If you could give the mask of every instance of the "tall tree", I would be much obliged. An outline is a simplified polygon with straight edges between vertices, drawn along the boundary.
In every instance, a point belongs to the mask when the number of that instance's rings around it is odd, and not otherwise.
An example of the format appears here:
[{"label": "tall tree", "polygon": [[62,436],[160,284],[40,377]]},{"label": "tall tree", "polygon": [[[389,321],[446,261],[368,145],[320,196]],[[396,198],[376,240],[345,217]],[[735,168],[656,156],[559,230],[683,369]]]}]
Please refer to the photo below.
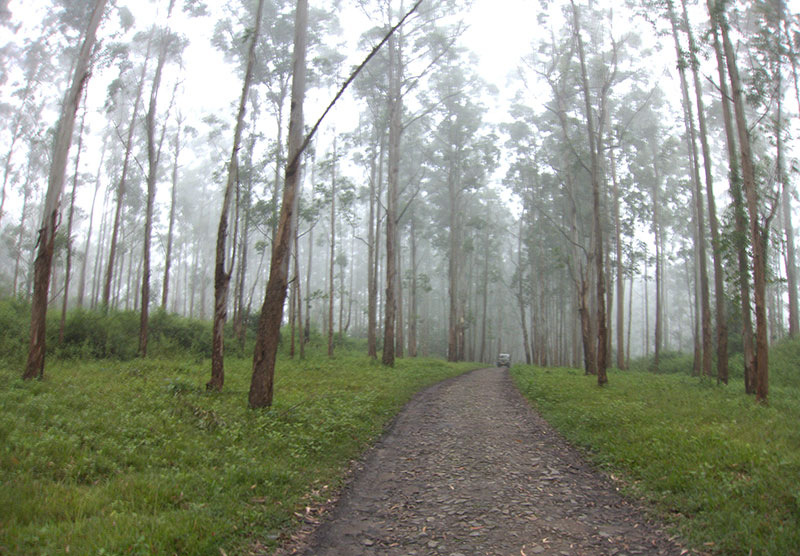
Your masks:
[{"label": "tall tree", "polygon": [[300,176],[300,165],[303,145],[303,102],[305,94],[306,70],[306,43],[308,20],[308,0],[298,0],[296,9],[290,121],[288,141],[289,145],[281,212],[272,253],[270,272],[258,326],[249,396],[249,407],[256,408],[270,406],[272,402],[275,365],[280,327],[282,319],[288,279],[288,269],[290,257],[291,223]]},{"label": "tall tree", "polygon": [[86,95],[84,95],[84,103],[80,126],[78,134],[78,141],[70,200],[67,219],[66,242],[66,258],[64,284],[64,289],[62,299],[62,306],[59,330],[59,343],[63,343],[66,319],[66,315],[68,306],[70,282],[72,270],[72,258],[73,254],[72,239],[73,222],[75,209],[75,200],[80,178],[80,161],[83,148],[83,139],[85,128],[87,107],[86,104]]},{"label": "tall tree", "polygon": [[712,359],[711,320],[707,266],[705,220],[702,187],[699,172],[699,157],[692,106],[690,99],[686,74],[687,61],[680,43],[677,17],[675,13],[673,0],[667,0],[668,14],[670,22],[678,60],[678,68],[682,93],[682,99],[691,177],[694,196],[695,219],[697,230],[695,234],[699,280],[698,285],[702,311],[701,316],[702,348],[701,346],[702,371],[705,376],[711,376]]},{"label": "tall tree", "polygon": [[715,304],[717,351],[717,376],[720,381],[727,382],[728,372],[728,330],[725,293],[724,286],[724,271],[722,267],[722,253],[713,184],[712,156],[709,145],[702,83],[699,76],[699,62],[696,54],[698,49],[687,13],[686,0],[681,0],[683,10],[682,17],[682,23],[688,36],[690,65],[693,77],[698,115],[699,133],[704,164],[709,225],[711,234],[712,255],[714,270]]},{"label": "tall tree", "polygon": [[[108,312],[110,301],[113,273],[116,261],[116,253],[125,195],[127,186],[127,179],[133,153],[135,128],[138,122],[138,114],[144,89],[146,73],[150,58],[155,29],[153,26],[147,36],[146,51],[137,83],[131,115],[124,144],[125,152],[119,182],[117,186],[114,218],[109,247],[109,251],[102,296],[102,309]],[[118,95],[124,77],[120,76],[118,88],[112,84]]]},{"label": "tall tree", "polygon": [[238,228],[238,180],[238,153],[240,146],[246,108],[252,80],[255,61],[255,50],[260,30],[264,0],[259,0],[254,28],[250,33],[250,45],[242,92],[239,103],[230,161],[228,165],[228,175],[224,191],[216,242],[215,257],[214,288],[215,299],[212,338],[212,377],[206,385],[207,390],[221,391],[224,383],[224,327],[227,316],[229,284],[234,267],[236,244],[236,230],[233,238],[230,257],[226,271],[228,220],[235,189],[236,199],[236,212],[235,220]]},{"label": "tall tree", "polygon": [[179,162],[181,147],[181,134],[184,119],[180,111],[177,116],[177,126],[174,138],[174,156],[171,180],[171,193],[168,223],[167,242],[165,252],[165,261],[164,274],[162,286],[161,307],[163,311],[168,311],[168,299],[170,280],[170,274],[172,263],[172,255],[176,214]]},{"label": "tall tree", "polygon": [[592,254],[595,263],[597,299],[597,369],[598,385],[604,385],[608,381],[606,372],[607,364],[607,337],[605,287],[605,276],[603,248],[604,243],[602,234],[600,156],[598,142],[599,137],[595,133],[595,126],[587,73],[583,40],[581,33],[580,16],[579,11],[573,0],[571,0],[574,24],[581,69],[581,80],[585,106],[585,114],[590,153],[593,208],[594,249]]},{"label": "tall tree", "polygon": [[[749,267],[747,249],[747,216],[743,198],[742,185],[736,136],[737,132],[734,125],[729,90],[725,57],[720,39],[719,14],[713,0],[706,0],[711,20],[712,41],[717,65],[727,151],[728,155],[729,180],[735,229],[734,245],[738,267],[739,296],[742,309],[742,334],[745,386],[748,393],[754,393],[754,341],[752,324]],[[728,375],[719,375],[721,382],[727,383]]]},{"label": "tall tree", "polygon": [[43,377],[45,357],[45,337],[47,302],[58,217],[60,199],[63,188],[68,155],[72,139],[75,119],[83,89],[88,78],[90,61],[96,38],[96,33],[104,12],[106,0],[95,0],[83,38],[82,45],[74,66],[72,82],[64,97],[55,136],[42,221],[37,241],[38,245],[34,274],[34,290],[31,308],[31,324],[29,350],[26,366],[23,376],[25,380]]},{"label": "tall tree", "polygon": [[[160,32],[159,51],[152,83],[147,114],[145,119],[146,127],[147,157],[148,162],[147,175],[147,187],[144,232],[142,267],[140,328],[139,337],[139,355],[145,358],[147,354],[150,294],[151,252],[151,242],[157,181],[162,142],[156,136],[157,101],[164,68],[173,38],[166,27]],[[176,0],[169,0],[167,15],[167,20],[169,20]],[[163,140],[163,130],[160,138]],[[164,131],[167,126],[164,122]]]},{"label": "tall tree", "polygon": [[759,210],[759,199],[750,135],[744,103],[744,92],[739,73],[736,56],[731,39],[724,3],[720,2],[712,10],[712,17],[716,19],[721,33],[724,52],[732,93],[736,127],[738,135],[742,169],[743,186],[749,219],[749,234],[753,253],[752,258],[754,303],[756,320],[754,377],[756,398],[757,402],[766,403],[768,395],[768,327],[766,308],[766,267],[767,229],[762,227]]}]

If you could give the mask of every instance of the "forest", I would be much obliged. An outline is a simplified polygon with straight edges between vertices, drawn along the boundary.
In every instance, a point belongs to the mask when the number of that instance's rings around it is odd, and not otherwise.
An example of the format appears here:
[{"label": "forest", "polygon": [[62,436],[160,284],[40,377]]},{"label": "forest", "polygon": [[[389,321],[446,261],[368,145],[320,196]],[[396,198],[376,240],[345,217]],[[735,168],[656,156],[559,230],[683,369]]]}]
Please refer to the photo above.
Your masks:
[{"label": "forest", "polygon": [[[730,353],[743,353],[747,391],[768,399],[768,344],[798,331],[793,215],[798,91],[798,19],[783,2],[631,2],[618,6],[541,3],[527,52],[521,52],[504,84],[487,83],[476,70],[476,54],[465,45],[467,2],[432,2],[416,7],[401,29],[384,37],[404,14],[388,2],[356,2],[329,10],[310,7],[303,74],[307,111],[315,118],[367,51],[387,39],[345,91],[346,98],[311,139],[309,122],[296,132],[308,139],[298,160],[287,143],[294,69],[294,4],[286,1],[219,6],[171,0],[140,7],[76,2],[26,3],[17,15],[12,2],[4,10],[3,86],[2,289],[4,298],[30,302],[33,310],[27,377],[43,375],[45,311],[61,313],[58,342],[62,342],[69,310],[140,313],[138,356],[147,356],[149,316],[154,310],[213,322],[213,388],[221,389],[226,322],[229,343],[258,328],[262,301],[275,254],[284,251],[285,306],[273,327],[285,326],[294,351],[301,353],[312,329],[327,337],[329,355],[340,335],[367,339],[368,354],[391,366],[395,357],[435,354],[449,359],[491,362],[500,350],[528,363],[581,366],[603,383],[607,367],[626,368],[632,356],[652,356],[655,371],[663,353],[692,352],[694,372],[728,382]],[[222,110],[208,109],[191,79],[195,27],[207,29],[209,45],[235,85]],[[298,164],[296,183],[288,196],[286,165]],[[280,237],[282,209],[291,202],[285,237]],[[358,37],[346,37],[352,22],[363,26]]]},{"label": "forest", "polygon": [[[514,364],[577,369],[602,388],[628,370],[692,375],[703,385],[728,385],[760,408],[770,407],[771,347],[779,350],[778,388],[796,383],[797,362],[786,356],[800,333],[795,237],[800,121],[800,4],[795,0],[513,0],[503,11],[489,0],[239,0],[224,3],[211,0],[2,0],[0,4],[0,365],[17,390],[30,383],[32,397],[61,371],[61,380],[117,365],[129,376],[165,371],[169,396],[236,395],[235,404],[272,413],[224,418],[199,406],[183,408],[205,431],[245,419],[287,417],[305,380],[301,369],[347,367],[356,355],[367,359],[371,377],[402,393],[376,411],[383,416],[430,378],[417,373],[425,361],[442,378],[509,353]],[[203,382],[200,391],[171,376],[164,358]],[[406,369],[406,378],[371,374]],[[368,429],[354,451],[379,431]]]}]

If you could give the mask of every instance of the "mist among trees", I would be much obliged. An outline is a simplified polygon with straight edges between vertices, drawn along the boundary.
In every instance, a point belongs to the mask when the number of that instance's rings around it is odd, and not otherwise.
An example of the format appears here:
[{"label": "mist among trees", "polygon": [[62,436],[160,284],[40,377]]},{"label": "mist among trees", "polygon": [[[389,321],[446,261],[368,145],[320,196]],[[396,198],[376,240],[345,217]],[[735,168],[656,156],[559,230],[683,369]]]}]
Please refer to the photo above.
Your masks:
[{"label": "mist among trees", "polygon": [[[0,148],[2,183],[0,202],[0,296],[31,307],[25,379],[47,376],[47,352],[66,341],[67,314],[130,314],[138,318],[138,357],[147,358],[150,322],[167,314],[210,322],[208,390],[224,390],[225,352],[235,345],[254,358],[249,405],[270,406],[278,346],[298,360],[313,337],[325,343],[330,358],[350,339],[361,339],[367,354],[385,366],[420,355],[492,364],[500,351],[536,365],[579,367],[605,384],[609,368],[627,369],[632,359],[647,358],[653,373],[674,353],[692,353],[695,373],[723,383],[743,374],[746,391],[766,403],[769,390],[768,345],[800,331],[795,241],[800,30],[797,5],[777,0],[736,1],[636,0],[624,3],[540,2],[525,51],[503,53],[515,63],[505,83],[492,82],[480,74],[479,56],[488,56],[469,34],[471,2],[467,0],[343,0],[337,4],[281,0],[107,2],[103,0],[7,2],[0,9]],[[46,314],[61,314],[59,333],[48,332]],[[341,91],[325,118],[317,120]]]}]

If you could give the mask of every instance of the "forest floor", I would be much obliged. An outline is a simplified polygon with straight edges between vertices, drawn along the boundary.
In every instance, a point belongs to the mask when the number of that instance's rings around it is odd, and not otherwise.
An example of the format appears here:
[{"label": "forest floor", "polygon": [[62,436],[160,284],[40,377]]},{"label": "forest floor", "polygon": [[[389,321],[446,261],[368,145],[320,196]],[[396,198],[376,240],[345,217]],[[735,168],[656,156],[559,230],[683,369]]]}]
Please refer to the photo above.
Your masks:
[{"label": "forest floor", "polygon": [[446,556],[491,555],[679,555],[686,552],[639,504],[620,495],[612,480],[592,466],[530,407],[514,386],[507,370],[488,368],[442,382],[414,396],[379,443],[359,463],[341,497],[319,526],[310,521],[278,554],[337,555],[442,555]]}]

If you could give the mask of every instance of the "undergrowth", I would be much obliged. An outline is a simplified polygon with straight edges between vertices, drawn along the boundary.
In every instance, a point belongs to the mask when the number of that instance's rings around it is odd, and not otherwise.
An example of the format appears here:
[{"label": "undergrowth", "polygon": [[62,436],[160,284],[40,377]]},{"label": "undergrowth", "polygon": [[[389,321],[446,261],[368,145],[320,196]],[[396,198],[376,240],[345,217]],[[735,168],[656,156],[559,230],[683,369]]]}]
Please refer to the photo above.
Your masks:
[{"label": "undergrowth", "polygon": [[417,389],[469,369],[469,365],[455,365],[432,359],[398,360],[396,369],[385,368],[363,356],[341,353],[334,359],[312,354],[304,361],[281,359],[277,367],[274,406],[268,410],[248,410],[247,397],[252,362],[248,358],[226,359],[226,385],[222,394],[207,394],[203,386],[211,371],[208,360],[182,357],[124,361],[113,359],[83,361],[74,359],[49,360],[44,381],[23,382],[16,364],[0,364],[0,554],[236,554],[258,547],[270,549],[299,522],[297,516],[336,489],[350,461],[358,456]]},{"label": "undergrowth", "polygon": [[800,390],[797,386],[798,343],[788,342],[772,350],[771,360],[774,371],[769,406],[760,406],[747,396],[739,379],[726,386],[717,386],[714,381],[688,377],[692,356],[680,374],[655,374],[639,371],[611,371],[608,385],[599,389],[594,378],[574,369],[545,369],[517,365],[512,372],[519,387],[546,419],[571,441],[587,449],[590,458],[623,481],[629,493],[647,500],[697,551],[731,555],[784,555],[800,553],[800,422]]}]

